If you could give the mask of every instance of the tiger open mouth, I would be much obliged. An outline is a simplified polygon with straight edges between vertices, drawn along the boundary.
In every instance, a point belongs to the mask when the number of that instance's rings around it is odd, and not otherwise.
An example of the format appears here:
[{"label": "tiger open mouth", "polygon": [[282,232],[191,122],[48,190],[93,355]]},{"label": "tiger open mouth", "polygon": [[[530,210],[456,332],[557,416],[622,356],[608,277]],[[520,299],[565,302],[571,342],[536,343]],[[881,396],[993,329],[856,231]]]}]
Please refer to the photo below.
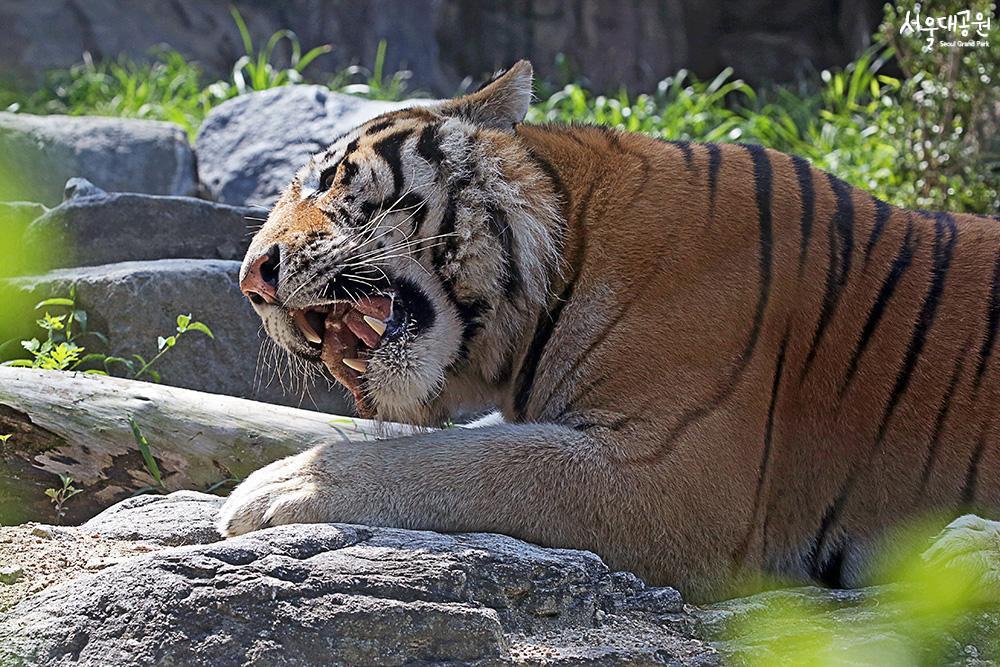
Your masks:
[{"label": "tiger open mouth", "polygon": [[406,314],[394,291],[375,295],[366,295],[351,301],[338,301],[327,305],[288,310],[289,315],[299,331],[317,355],[314,359],[321,362],[335,379],[353,394],[359,416],[368,418],[375,415],[364,394],[363,379],[372,354],[385,341],[399,334],[405,328]]}]

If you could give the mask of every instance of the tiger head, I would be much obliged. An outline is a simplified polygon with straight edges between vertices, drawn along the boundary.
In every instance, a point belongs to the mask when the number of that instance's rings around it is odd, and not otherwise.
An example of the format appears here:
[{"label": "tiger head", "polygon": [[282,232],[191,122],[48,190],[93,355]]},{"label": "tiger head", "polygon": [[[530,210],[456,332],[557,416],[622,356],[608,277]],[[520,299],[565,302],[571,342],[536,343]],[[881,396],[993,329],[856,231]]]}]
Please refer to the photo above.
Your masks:
[{"label": "tiger head", "polygon": [[375,118],[336,139],[296,174],[253,239],[241,269],[240,286],[261,318],[266,333],[293,356],[322,365],[353,395],[359,415],[426,425],[439,423],[456,410],[502,401],[524,339],[547,301],[549,283],[558,266],[558,205],[550,182],[516,132],[527,111],[531,93],[531,65],[523,60],[473,94],[447,102],[395,111]]}]

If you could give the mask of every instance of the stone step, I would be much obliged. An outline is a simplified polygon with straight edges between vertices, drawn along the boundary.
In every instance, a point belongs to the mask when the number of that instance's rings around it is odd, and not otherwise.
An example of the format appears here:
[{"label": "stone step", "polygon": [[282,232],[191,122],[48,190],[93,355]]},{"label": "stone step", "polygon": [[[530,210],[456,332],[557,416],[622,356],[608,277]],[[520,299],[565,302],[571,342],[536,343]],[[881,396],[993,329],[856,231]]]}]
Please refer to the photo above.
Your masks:
[{"label": "stone step", "polygon": [[197,194],[198,184],[195,158],[185,132],[177,125],[166,122],[99,117],[50,115],[46,116],[0,112],[0,172],[4,177],[0,187],[0,200],[11,199],[34,201],[53,206],[62,200],[64,185],[69,177],[82,176],[104,190],[166,195],[190,196]]},{"label": "stone step", "polygon": [[28,227],[24,241],[29,253],[49,249],[44,255],[50,268],[98,265],[126,261],[183,258],[242,260],[254,229],[262,223],[264,215],[249,208],[234,207],[188,197],[119,193],[109,194],[99,191],[95,194],[74,197],[43,214]]}]

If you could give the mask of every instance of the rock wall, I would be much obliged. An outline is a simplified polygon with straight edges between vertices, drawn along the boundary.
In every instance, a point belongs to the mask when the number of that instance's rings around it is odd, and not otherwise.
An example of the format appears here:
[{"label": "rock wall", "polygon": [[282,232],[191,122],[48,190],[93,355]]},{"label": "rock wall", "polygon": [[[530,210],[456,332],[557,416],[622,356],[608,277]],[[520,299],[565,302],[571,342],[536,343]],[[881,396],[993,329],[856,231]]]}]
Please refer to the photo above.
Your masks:
[{"label": "rock wall", "polygon": [[[379,39],[388,39],[387,67],[412,69],[416,87],[441,95],[451,95],[466,75],[477,78],[523,57],[532,59],[541,77],[560,79],[555,55],[565,53],[567,69],[590,80],[598,89],[615,90],[621,85],[648,92],[661,79],[684,67],[709,78],[729,64],[751,81],[792,79],[800,70],[844,64],[863,48],[881,16],[881,0],[777,2],[770,0],[416,0],[247,0],[237,3],[258,43],[280,28],[293,28],[307,47],[331,42],[334,52],[318,61],[311,72],[315,77],[357,62],[371,66]],[[6,0],[0,7],[0,25],[5,25],[5,39],[0,42],[0,75],[35,77],[45,69],[71,66],[87,50],[98,58],[126,54],[137,57],[163,42],[196,59],[216,76],[228,76],[228,69],[244,51],[228,10],[229,0],[174,0],[168,3],[130,2],[126,0]]]}]

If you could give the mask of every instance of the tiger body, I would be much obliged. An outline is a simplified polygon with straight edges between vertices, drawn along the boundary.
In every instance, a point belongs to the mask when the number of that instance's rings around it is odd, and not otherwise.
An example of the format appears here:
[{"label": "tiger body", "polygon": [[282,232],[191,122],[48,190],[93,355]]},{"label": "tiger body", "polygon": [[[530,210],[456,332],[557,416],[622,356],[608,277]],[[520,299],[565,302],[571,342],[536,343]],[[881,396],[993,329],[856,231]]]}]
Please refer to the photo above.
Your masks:
[{"label": "tiger body", "polygon": [[[338,520],[448,531],[496,531],[548,545],[591,549],[610,563],[702,599],[722,597],[759,575],[851,586],[867,581],[873,551],[903,522],[929,514],[952,517],[971,508],[994,515],[1000,504],[1000,465],[994,409],[1000,384],[992,354],[1000,315],[1000,225],[989,217],[900,210],[809,166],[804,160],[755,146],[673,143],[602,128],[522,125],[531,68],[521,63],[478,94],[443,105],[392,112],[336,142],[293,182],[248,251],[244,282],[272,248],[282,248],[273,302],[255,304],[270,335],[296,355],[321,361],[356,395],[360,411],[381,418],[431,425],[459,411],[497,405],[507,423],[382,441],[360,451],[329,444],[258,471],[236,490],[224,509],[220,526],[229,535],[276,523]],[[310,348],[293,325],[298,313],[331,301],[331,277],[362,256],[384,257],[379,276],[407,308],[404,330],[367,348],[362,373],[346,370],[326,353],[337,322],[325,304],[326,334]],[[356,313],[388,313],[385,297],[355,305],[342,322],[359,333]],[[406,204],[390,215],[373,215],[386,201]],[[378,234],[364,226],[379,218]]]}]

